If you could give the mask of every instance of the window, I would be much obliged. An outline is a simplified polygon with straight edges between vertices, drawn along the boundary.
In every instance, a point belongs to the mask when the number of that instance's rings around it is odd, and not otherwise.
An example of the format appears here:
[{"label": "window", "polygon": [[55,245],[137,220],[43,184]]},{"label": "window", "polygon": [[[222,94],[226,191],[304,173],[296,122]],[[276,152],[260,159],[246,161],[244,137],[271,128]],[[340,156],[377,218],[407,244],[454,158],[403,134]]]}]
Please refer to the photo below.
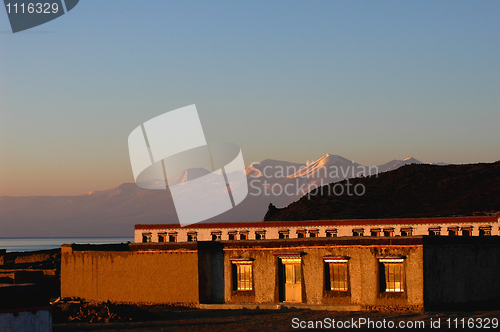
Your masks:
[{"label": "window", "polygon": [[191,232],[187,233],[187,241],[189,242],[193,242],[197,241],[197,233],[195,232]]},{"label": "window", "polygon": [[404,292],[404,279],[403,258],[394,259],[396,258],[389,258],[387,259],[379,259],[380,265],[381,279],[380,277],[381,285],[380,290],[383,292]]},{"label": "window", "polygon": [[279,233],[279,239],[287,239],[289,238],[289,234],[291,232],[288,230],[280,230]]},{"label": "window", "polygon": [[177,242],[177,232],[171,232],[167,235],[169,235],[169,242]]},{"label": "window", "polygon": [[231,261],[233,264],[233,291],[249,291],[253,290],[253,280],[252,261],[248,259],[236,259]]},{"label": "window", "polygon": [[410,227],[405,227],[400,229],[401,236],[412,236],[412,230],[414,230]]},{"label": "window", "polygon": [[491,226],[480,226],[479,229],[479,236],[491,236]]},{"label": "window", "polygon": [[309,230],[309,237],[313,238],[318,237],[319,231],[317,230]]},{"label": "window", "polygon": [[297,235],[297,238],[305,238],[306,236],[306,230],[298,230],[296,231]]},{"label": "window", "polygon": [[151,233],[142,233],[142,241],[143,243],[147,243],[151,242]]},{"label": "window", "polygon": [[294,284],[301,284],[301,264],[299,263],[287,264],[283,263],[285,267],[285,283]]},{"label": "window", "polygon": [[442,227],[432,227],[428,229],[429,235],[432,236],[439,236],[440,234],[440,228]]},{"label": "window", "polygon": [[166,240],[167,234],[165,233],[159,233],[158,236],[158,242],[166,242]]},{"label": "window", "polygon": [[255,239],[258,240],[264,240],[266,238],[265,235],[266,231],[264,230],[260,230],[255,232]]},{"label": "window", "polygon": [[228,232],[228,239],[231,240],[237,240],[237,233],[239,232],[235,231],[232,231]]},{"label": "window", "polygon": [[370,230],[370,235],[374,237],[376,237],[380,236],[380,232],[381,232],[380,228],[374,228]]},{"label": "window", "polygon": [[385,237],[390,237],[394,236],[394,228],[384,228],[383,231]]},{"label": "window", "polygon": [[364,234],[364,229],[353,229],[352,232],[353,236],[363,236]]},{"label": "window", "polygon": [[465,226],[463,227],[462,228],[462,236],[472,236],[472,226]]},{"label": "window", "polygon": [[221,231],[213,231],[211,232],[212,240],[213,241],[221,241],[221,237],[222,233]]},{"label": "window", "polygon": [[246,231],[240,231],[240,240],[247,240],[248,238],[248,233],[250,232]]},{"label": "window", "polygon": [[330,229],[325,231],[326,235],[326,237],[337,237],[337,230],[335,229]]},{"label": "window", "polygon": [[458,234],[459,228],[455,226],[453,227],[448,227],[448,235],[451,236],[457,236]]},{"label": "window", "polygon": [[328,274],[328,278],[326,284],[327,290],[336,291],[348,291],[348,260],[345,258],[324,258],[325,263],[327,264]]}]

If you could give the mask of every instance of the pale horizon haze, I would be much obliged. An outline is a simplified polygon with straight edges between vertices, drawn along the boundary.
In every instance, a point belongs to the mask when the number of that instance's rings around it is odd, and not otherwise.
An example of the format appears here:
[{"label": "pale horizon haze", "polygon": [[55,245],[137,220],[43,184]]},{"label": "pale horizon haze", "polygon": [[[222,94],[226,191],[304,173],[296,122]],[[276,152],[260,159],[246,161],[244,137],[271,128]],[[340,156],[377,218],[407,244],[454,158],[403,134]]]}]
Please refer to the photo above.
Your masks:
[{"label": "pale horizon haze", "polygon": [[342,156],[364,165],[379,165],[394,159],[413,157],[425,163],[465,163],[500,161],[500,2],[496,1],[377,1],[250,1],[197,1],[81,0],[74,9],[53,21],[13,35],[5,9],[0,9],[0,196],[75,195],[88,191],[109,189],[134,180],[128,153],[128,135],[140,124],[163,113],[195,103],[208,142],[233,142],[241,147],[246,166],[268,158],[300,163],[311,162],[328,153]]}]

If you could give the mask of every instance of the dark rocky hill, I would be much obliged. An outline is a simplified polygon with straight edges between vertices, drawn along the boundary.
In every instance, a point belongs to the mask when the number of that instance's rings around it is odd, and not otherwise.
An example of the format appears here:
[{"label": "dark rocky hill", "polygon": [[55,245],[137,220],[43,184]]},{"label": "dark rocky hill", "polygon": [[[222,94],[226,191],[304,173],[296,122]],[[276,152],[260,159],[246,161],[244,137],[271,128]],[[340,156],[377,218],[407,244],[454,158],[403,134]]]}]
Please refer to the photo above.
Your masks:
[{"label": "dark rocky hill", "polygon": [[[422,164],[413,164],[404,166],[396,170],[378,174],[378,176],[352,179],[330,184],[314,190],[297,201],[280,210],[271,204],[264,218],[267,221],[287,221],[310,220],[393,218],[451,216],[468,215],[480,215],[500,211],[500,160],[499,162],[461,165],[450,165],[442,166]],[[355,195],[353,190],[356,185],[358,194],[365,190],[363,195]],[[349,184],[351,196],[347,194],[346,189]],[[344,189],[344,193],[340,196],[341,189],[341,185]]]}]

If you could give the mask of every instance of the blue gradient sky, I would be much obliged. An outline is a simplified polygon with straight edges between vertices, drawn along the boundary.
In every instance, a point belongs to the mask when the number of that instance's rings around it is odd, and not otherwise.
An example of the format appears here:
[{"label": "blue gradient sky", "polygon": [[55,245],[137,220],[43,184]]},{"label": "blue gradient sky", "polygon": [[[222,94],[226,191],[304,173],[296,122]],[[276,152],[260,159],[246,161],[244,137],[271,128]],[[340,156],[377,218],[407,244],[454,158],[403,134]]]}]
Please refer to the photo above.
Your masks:
[{"label": "blue gradient sky", "polygon": [[130,132],[140,124],[162,113],[195,103],[208,141],[228,141],[241,145],[246,164],[268,158],[300,162],[312,161],[327,153],[340,155],[366,165],[375,165],[412,156],[424,162],[470,163],[500,160],[500,1],[355,1],[196,1],[83,0],[70,12],[52,22],[12,35],[5,10],[0,9],[0,195],[74,195],[85,191],[108,189],[133,180],[128,154],[127,139]]}]

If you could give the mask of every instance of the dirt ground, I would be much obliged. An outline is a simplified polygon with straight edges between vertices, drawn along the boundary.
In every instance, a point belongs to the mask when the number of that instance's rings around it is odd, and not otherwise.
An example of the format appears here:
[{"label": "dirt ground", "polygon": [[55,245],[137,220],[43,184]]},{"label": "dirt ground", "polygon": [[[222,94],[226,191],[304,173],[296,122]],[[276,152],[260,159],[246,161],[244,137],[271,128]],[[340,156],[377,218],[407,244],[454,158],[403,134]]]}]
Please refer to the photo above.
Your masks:
[{"label": "dirt ground", "polygon": [[[315,321],[322,321],[324,329],[338,329],[341,320],[343,329],[347,320],[349,325],[355,322],[354,330],[369,330],[388,327],[393,323],[398,330],[405,330],[408,326],[413,325],[413,329],[431,328],[431,323],[434,329],[443,329],[452,330],[467,329],[490,326],[487,330],[499,330],[500,311],[446,312],[392,312],[388,311],[352,312],[344,312],[297,310],[207,310],[184,308],[173,309],[160,306],[146,308],[155,315],[153,320],[140,322],[90,323],[73,322],[54,324],[53,331],[58,332],[69,331],[73,332],[86,331],[184,331],[188,332],[199,331],[294,331],[313,326],[317,328],[322,326]],[[328,325],[335,318],[334,328]],[[365,324],[360,326],[359,323],[365,320]],[[461,326],[463,321],[466,327]],[[372,325],[368,327],[370,321]]]}]

